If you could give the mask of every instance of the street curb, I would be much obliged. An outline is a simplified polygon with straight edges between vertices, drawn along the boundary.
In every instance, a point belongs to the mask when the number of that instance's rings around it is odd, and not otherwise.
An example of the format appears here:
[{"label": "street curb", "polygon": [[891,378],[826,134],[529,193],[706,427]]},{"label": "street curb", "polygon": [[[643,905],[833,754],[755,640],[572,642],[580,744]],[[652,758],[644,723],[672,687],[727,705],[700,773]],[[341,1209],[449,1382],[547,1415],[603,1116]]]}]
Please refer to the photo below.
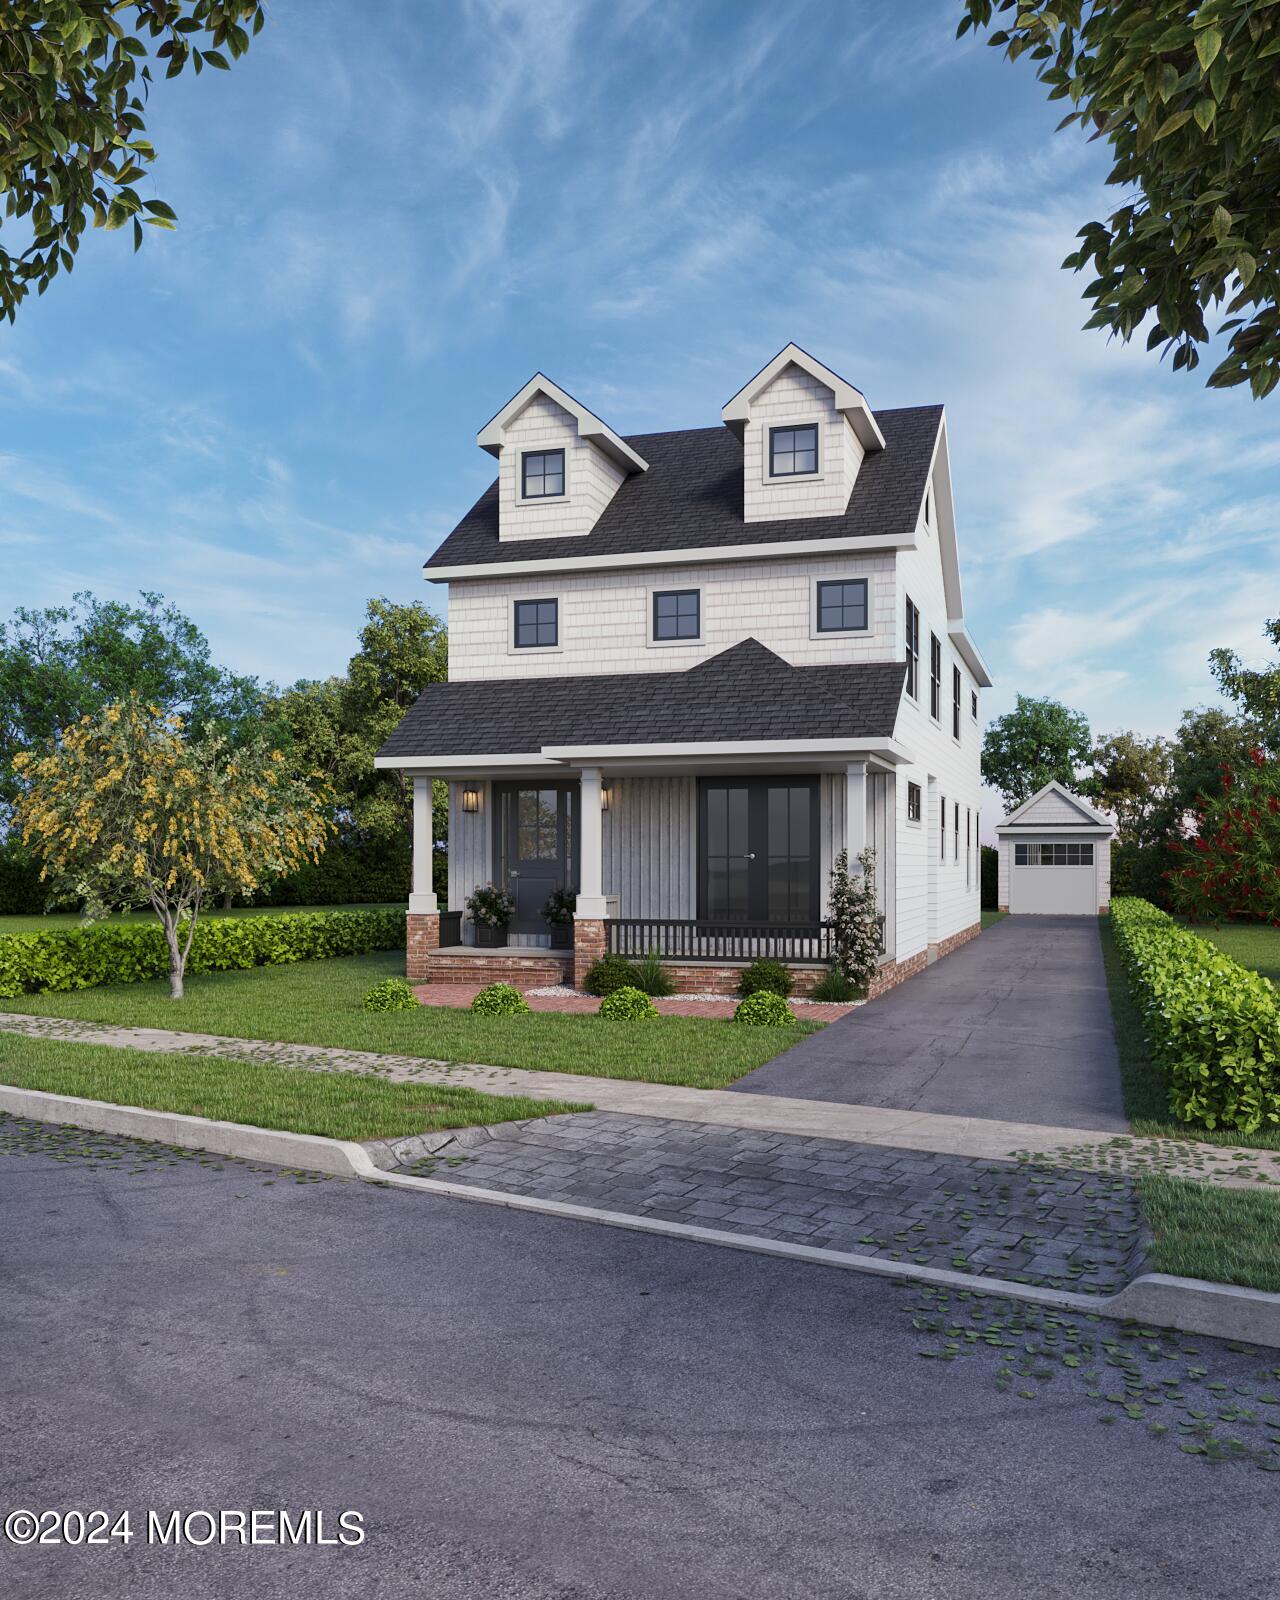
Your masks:
[{"label": "street curb", "polygon": [[477,1187],[382,1170],[362,1143],[300,1134],[0,1085],[0,1111],[19,1117],[72,1126],[291,1168],[359,1179],[450,1198],[724,1248],[949,1290],[1013,1300],[1082,1315],[1129,1321],[1196,1334],[1280,1348],[1280,1295],[1212,1282],[1151,1273],[1141,1275],[1112,1296],[1096,1296],[827,1249]]}]

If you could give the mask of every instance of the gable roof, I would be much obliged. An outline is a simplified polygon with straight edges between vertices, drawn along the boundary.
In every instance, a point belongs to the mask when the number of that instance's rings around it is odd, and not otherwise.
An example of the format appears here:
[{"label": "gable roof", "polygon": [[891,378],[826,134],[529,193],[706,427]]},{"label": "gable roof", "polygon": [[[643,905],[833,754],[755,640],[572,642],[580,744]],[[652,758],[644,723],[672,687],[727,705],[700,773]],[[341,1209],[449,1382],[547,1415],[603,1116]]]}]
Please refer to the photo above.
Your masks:
[{"label": "gable roof", "polygon": [[[995,830],[999,834],[1006,830],[1044,831],[1048,829],[1061,828],[1076,831],[1103,828],[1110,834],[1115,831],[1112,821],[1058,781],[1052,780],[1005,817]],[[1059,802],[1058,806],[1046,807],[1047,799]],[[1048,816],[1042,814],[1050,809],[1056,811],[1058,815]],[[1064,807],[1069,814],[1063,815]]]},{"label": "gable roof", "polygon": [[905,674],[905,661],[794,667],[752,637],[683,671],[453,681],[429,685],[378,753],[380,765],[412,759],[534,753],[589,743],[619,745],[785,740],[892,738]]},{"label": "gable roof", "polygon": [[579,436],[594,444],[626,471],[645,471],[649,463],[598,417],[542,373],[537,372],[477,434],[477,443],[491,455],[500,455],[506,430],[537,394],[544,395],[573,417],[577,423]]},{"label": "gable roof", "polygon": [[840,539],[905,540],[914,534],[943,417],[941,404],[879,412],[886,448],[864,458],[845,512],[835,516],[746,523],[743,514],[743,444],[726,426],[631,436],[624,442],[648,463],[648,469],[625,478],[588,535],[499,541],[498,482],[487,489],[423,566],[427,577],[444,577],[454,569],[497,564],[674,552]]},{"label": "gable roof", "polygon": [[756,399],[788,365],[796,365],[833,393],[835,409],[845,417],[865,450],[869,453],[885,449],[886,441],[873,413],[861,392],[792,341],[782,350],[726,403],[722,410],[722,421],[741,435]]}]

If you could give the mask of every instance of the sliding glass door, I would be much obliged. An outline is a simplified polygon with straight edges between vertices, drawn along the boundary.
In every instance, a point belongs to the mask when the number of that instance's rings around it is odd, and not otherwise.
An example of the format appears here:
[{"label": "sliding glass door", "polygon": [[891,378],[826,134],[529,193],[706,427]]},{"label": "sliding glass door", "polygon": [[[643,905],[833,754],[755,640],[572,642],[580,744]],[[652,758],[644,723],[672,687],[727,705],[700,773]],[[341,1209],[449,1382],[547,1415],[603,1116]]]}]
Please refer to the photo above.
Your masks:
[{"label": "sliding glass door", "polygon": [[710,922],[783,924],[810,923],[819,921],[818,784],[814,778],[738,778],[699,780],[699,918]]}]

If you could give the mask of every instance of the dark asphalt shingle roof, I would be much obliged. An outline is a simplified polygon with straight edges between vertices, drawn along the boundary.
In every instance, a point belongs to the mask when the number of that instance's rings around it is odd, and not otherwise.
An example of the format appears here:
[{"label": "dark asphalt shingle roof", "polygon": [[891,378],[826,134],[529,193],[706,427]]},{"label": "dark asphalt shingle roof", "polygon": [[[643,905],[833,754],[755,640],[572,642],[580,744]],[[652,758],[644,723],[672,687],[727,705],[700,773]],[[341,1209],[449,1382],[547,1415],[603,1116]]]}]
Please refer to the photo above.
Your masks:
[{"label": "dark asphalt shingle roof", "polygon": [[623,482],[589,535],[498,542],[498,483],[491,485],[426,563],[426,570],[486,563],[624,554],[841,537],[883,537],[912,532],[916,524],[943,409],[933,405],[876,412],[887,447],[864,458],[846,511],[839,516],[745,523],[743,515],[743,445],[725,426],[631,436],[626,440],[649,464],[648,471],[633,473]]},{"label": "dark asphalt shingle roof", "polygon": [[753,740],[889,737],[893,734],[905,673],[903,661],[794,667],[754,639],[748,639],[684,671],[467,680],[429,685],[381,749],[381,756],[440,757],[536,752],[545,746]]}]

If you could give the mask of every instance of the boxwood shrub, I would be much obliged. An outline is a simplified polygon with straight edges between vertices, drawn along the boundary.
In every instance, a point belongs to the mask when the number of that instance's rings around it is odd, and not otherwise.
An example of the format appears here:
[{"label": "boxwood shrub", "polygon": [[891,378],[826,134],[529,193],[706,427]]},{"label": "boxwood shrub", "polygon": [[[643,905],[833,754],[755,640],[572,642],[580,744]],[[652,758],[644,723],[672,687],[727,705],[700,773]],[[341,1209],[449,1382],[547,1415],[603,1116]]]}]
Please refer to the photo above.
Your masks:
[{"label": "boxwood shrub", "polygon": [[783,964],[771,958],[758,958],[742,971],[738,986],[739,995],[744,998],[759,992],[769,992],[785,998],[791,994],[794,987],[794,977]]},{"label": "boxwood shrub", "polygon": [[618,954],[609,954],[595,962],[588,971],[584,984],[586,992],[603,998],[624,986],[643,990],[640,972],[632,962]]},{"label": "boxwood shrub", "polygon": [[372,986],[363,997],[363,1009],[367,1012],[391,1012],[415,1009],[419,1003],[413,989],[405,979],[397,977],[389,977]]},{"label": "boxwood shrub", "polygon": [[1181,1121],[1249,1133],[1280,1124],[1280,997],[1273,985],[1259,974],[1238,965],[1218,949],[1145,900],[1123,897],[1111,901],[1112,926],[1130,990],[1142,1015],[1152,1057],[1164,1074],[1172,1113]]},{"label": "boxwood shrub", "polygon": [[[186,970],[189,975],[323,959],[405,947],[405,913],[398,909],[361,909],[357,910],[213,917],[198,922]],[[164,977],[169,971],[168,952],[160,922],[111,922],[32,933],[0,934],[0,998],[13,998],[26,993],[59,992]]]},{"label": "boxwood shrub", "polygon": [[603,999],[599,1008],[599,1016],[607,1020],[631,1022],[659,1017],[659,1013],[649,996],[639,988],[621,986]]},{"label": "boxwood shrub", "polygon": [[531,1009],[523,994],[516,987],[503,983],[495,983],[480,990],[472,1000],[470,1010],[477,1015],[492,1016],[519,1015],[529,1013]]},{"label": "boxwood shrub", "polygon": [[740,1001],[734,1012],[735,1022],[753,1025],[770,1026],[782,1026],[795,1024],[798,1020],[784,997],[768,990],[759,990]]}]

